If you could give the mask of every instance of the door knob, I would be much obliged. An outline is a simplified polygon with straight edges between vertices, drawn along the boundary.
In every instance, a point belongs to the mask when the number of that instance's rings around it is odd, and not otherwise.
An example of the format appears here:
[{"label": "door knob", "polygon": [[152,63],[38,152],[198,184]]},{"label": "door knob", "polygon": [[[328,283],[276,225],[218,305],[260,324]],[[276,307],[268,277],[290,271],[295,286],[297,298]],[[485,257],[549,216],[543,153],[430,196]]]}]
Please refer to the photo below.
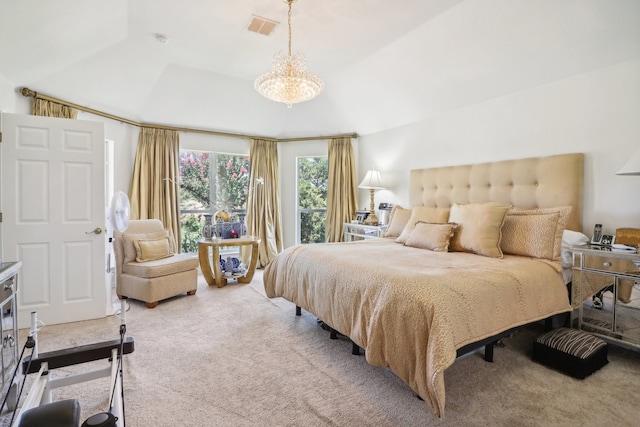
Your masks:
[{"label": "door knob", "polygon": [[96,227],[94,230],[84,233],[87,234],[92,234],[92,233],[96,234],[100,234],[102,233],[102,229],[100,227]]}]

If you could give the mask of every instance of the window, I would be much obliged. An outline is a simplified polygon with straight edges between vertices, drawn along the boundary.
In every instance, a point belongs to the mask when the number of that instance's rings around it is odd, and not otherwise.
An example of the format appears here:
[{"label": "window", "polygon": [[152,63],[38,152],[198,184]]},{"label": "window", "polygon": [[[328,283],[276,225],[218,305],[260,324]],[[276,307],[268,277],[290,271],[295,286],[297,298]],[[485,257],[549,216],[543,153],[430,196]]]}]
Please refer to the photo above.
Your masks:
[{"label": "window", "polygon": [[298,243],[322,243],[326,241],[325,236],[326,209],[327,203],[328,173],[328,157],[297,157],[297,174],[298,178],[297,183],[298,192],[297,215],[298,222],[297,239]]},{"label": "window", "polygon": [[208,152],[186,151],[180,150],[180,200],[182,252],[197,252],[197,242],[201,237],[201,230],[204,223],[204,214],[213,214],[219,210],[225,210],[234,216],[245,213],[248,191],[250,162],[248,156],[240,154],[227,154]]}]

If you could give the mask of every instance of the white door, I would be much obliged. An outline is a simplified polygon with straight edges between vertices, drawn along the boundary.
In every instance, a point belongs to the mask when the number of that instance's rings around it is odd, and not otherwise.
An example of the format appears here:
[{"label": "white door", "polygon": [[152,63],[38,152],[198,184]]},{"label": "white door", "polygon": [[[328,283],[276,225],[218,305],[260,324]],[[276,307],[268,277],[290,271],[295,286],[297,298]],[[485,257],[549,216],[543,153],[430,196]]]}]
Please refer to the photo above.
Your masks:
[{"label": "white door", "polygon": [[104,128],[102,123],[85,121],[10,114],[2,114],[2,179],[1,183],[2,233],[2,253],[5,260],[19,260],[23,263],[18,286],[18,323],[21,328],[30,327],[30,313],[34,310],[45,324],[64,323],[102,317],[106,316],[105,259],[104,229],[105,225],[104,188]]}]

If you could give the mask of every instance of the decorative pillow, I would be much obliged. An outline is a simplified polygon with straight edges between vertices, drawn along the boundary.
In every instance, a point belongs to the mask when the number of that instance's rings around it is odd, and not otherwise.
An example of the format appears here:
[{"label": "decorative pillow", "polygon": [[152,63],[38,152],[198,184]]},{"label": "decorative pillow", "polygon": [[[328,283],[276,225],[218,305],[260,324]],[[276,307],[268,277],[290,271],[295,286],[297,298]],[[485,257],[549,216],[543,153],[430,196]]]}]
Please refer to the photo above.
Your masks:
[{"label": "decorative pillow", "polygon": [[562,237],[572,208],[568,206],[565,207],[524,210],[512,210],[507,213],[502,230],[501,248],[503,253],[545,259],[561,262]]},{"label": "decorative pillow", "polygon": [[411,211],[411,215],[402,232],[395,241],[404,244],[407,240],[414,228],[416,223],[420,221],[431,223],[446,223],[449,216],[449,208],[441,208],[422,206],[415,206]]},{"label": "decorative pillow", "polygon": [[170,236],[166,236],[153,239],[146,239],[134,240],[134,245],[136,252],[136,262],[143,262],[156,260],[166,258],[174,255],[172,248]]},{"label": "decorative pillow", "polygon": [[453,235],[456,228],[457,228],[457,224],[453,223],[430,223],[418,221],[410,235],[405,243],[406,246],[414,247],[424,249],[440,252],[448,252],[450,240]]},{"label": "decorative pillow", "polygon": [[501,230],[506,213],[512,206],[508,204],[496,203],[485,203],[481,204],[465,204],[467,205],[453,204],[449,217],[449,222],[457,223],[458,227],[455,232],[450,243],[450,251],[470,252],[489,257],[502,258],[503,254],[500,248],[501,234]]},{"label": "decorative pillow", "polygon": [[[146,240],[155,239],[163,237],[169,237],[169,232],[165,230],[158,231],[149,233],[134,233],[128,234],[126,233],[122,234],[124,242],[123,247],[124,245],[124,264],[135,261],[137,257],[134,241],[139,240]],[[171,247],[173,253],[175,253],[175,246],[173,244]]]},{"label": "decorative pillow", "polygon": [[395,205],[389,215],[389,223],[383,237],[392,237],[397,238],[401,234],[411,215],[411,209],[406,209],[401,206]]}]

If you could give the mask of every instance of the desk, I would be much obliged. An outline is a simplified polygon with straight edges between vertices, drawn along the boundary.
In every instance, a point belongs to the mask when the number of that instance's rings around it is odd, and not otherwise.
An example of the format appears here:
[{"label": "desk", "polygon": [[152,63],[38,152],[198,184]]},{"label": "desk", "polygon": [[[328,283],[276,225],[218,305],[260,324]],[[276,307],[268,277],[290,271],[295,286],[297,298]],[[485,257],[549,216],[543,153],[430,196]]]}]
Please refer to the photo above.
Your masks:
[{"label": "desk", "polygon": [[[260,239],[250,236],[245,236],[240,238],[213,240],[202,239],[198,241],[199,262],[204,276],[207,282],[210,286],[216,285],[220,288],[226,286],[228,278],[235,279],[240,283],[250,283],[255,272],[258,256],[258,246]],[[250,260],[247,271],[244,275],[233,275],[229,278],[222,275],[219,259],[220,259],[220,247],[246,246],[252,246]],[[212,253],[210,259],[208,254],[210,246],[212,249]],[[211,267],[213,264],[213,272]]]}]

